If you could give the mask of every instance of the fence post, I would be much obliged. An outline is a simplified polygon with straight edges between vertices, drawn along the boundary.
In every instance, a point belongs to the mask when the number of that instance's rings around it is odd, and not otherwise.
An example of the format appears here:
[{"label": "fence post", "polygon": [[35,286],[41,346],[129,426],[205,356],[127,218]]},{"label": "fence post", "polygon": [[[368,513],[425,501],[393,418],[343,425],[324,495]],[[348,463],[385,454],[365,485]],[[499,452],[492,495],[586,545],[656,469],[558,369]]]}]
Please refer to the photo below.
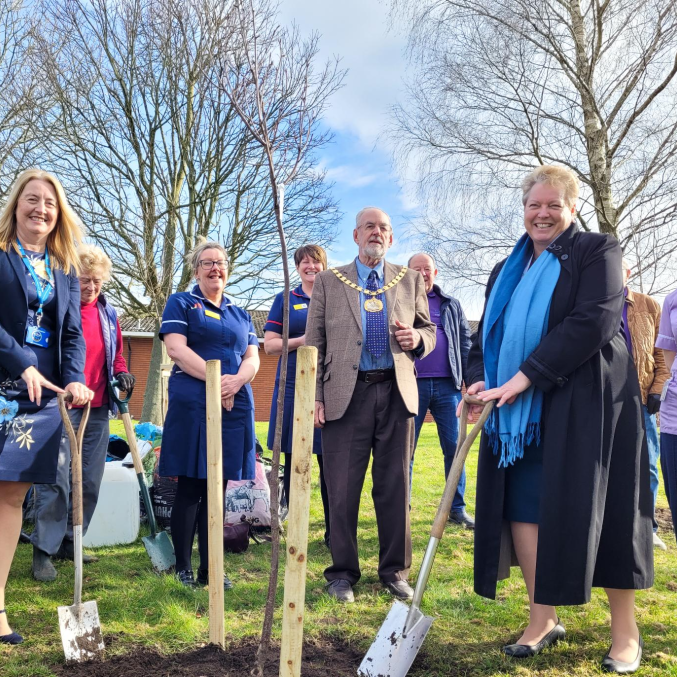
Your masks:
[{"label": "fence post", "polygon": [[206,420],[208,512],[209,606],[209,642],[225,649],[224,612],[224,596],[223,577],[224,573],[223,552],[223,477],[222,444],[221,361],[209,360],[206,364]]},{"label": "fence post", "polygon": [[292,449],[291,460],[292,461],[286,546],[287,551],[284,586],[284,596],[280,666],[279,677],[300,677],[302,656],[309,518],[311,490],[311,466],[314,431],[313,427],[316,383],[317,351],[316,347],[300,347],[297,351],[297,359]]}]

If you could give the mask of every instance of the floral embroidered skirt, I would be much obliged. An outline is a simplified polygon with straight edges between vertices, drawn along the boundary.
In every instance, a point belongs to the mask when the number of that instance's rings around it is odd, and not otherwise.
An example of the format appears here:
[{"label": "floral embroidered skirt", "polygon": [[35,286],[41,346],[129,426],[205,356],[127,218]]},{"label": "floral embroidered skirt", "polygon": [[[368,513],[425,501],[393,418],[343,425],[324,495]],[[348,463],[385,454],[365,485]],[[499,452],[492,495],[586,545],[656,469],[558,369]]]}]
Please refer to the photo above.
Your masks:
[{"label": "floral embroidered skirt", "polygon": [[52,484],[56,482],[56,478],[59,448],[62,432],[62,424],[56,394],[43,388],[41,403],[39,407],[30,401],[22,380],[15,387],[3,390],[4,394],[0,393],[0,481],[13,481],[43,484]]}]

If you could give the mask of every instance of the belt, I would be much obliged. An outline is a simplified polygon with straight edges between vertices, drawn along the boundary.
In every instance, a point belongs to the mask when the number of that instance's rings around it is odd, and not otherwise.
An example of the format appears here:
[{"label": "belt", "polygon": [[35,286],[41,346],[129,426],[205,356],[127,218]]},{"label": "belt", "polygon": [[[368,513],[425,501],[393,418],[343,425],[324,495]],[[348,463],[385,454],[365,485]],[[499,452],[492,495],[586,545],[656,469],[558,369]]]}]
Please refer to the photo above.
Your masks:
[{"label": "belt", "polygon": [[391,380],[395,378],[395,368],[384,369],[365,371],[358,371],[357,379],[363,381],[366,383],[376,383]]}]

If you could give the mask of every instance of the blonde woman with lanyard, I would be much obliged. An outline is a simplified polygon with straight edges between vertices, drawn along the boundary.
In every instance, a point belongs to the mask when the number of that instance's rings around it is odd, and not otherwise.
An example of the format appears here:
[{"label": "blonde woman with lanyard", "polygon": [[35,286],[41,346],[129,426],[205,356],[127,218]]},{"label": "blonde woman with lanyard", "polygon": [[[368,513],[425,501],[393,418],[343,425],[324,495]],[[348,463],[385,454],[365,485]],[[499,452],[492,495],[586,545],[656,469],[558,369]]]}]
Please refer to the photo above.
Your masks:
[{"label": "blonde woman with lanyard", "polygon": [[54,176],[34,168],[21,174],[12,188],[0,217],[0,284],[3,290],[3,302],[0,306],[0,473],[0,643],[19,644],[24,639],[10,628],[5,609],[5,587],[21,529],[23,499],[32,483],[55,483],[62,426],[55,394],[66,391],[73,395],[73,405],[85,405],[93,395],[84,384],[85,347],[81,329],[79,284],[77,274],[78,260],[75,243],[83,239],[78,220],[69,206],[62,186]]}]

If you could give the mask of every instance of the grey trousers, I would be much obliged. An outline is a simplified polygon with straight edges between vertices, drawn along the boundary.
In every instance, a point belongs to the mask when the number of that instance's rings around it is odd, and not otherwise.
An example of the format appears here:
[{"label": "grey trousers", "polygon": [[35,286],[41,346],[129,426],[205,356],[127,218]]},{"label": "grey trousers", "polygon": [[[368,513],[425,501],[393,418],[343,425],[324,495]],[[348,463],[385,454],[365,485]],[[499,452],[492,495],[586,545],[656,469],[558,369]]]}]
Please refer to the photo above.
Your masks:
[{"label": "grey trousers", "polygon": [[[72,516],[70,501],[70,463],[71,457],[68,437],[64,428],[60,445],[56,484],[42,484],[34,485],[34,505],[35,527],[30,540],[33,545],[51,556],[56,554],[64,539],[73,541]],[[109,438],[109,410],[107,405],[91,409],[83,442],[82,464],[83,484],[83,535],[85,534],[95,509],[104,470]],[[77,432],[83,409],[69,409],[69,415],[74,428]]]}]

